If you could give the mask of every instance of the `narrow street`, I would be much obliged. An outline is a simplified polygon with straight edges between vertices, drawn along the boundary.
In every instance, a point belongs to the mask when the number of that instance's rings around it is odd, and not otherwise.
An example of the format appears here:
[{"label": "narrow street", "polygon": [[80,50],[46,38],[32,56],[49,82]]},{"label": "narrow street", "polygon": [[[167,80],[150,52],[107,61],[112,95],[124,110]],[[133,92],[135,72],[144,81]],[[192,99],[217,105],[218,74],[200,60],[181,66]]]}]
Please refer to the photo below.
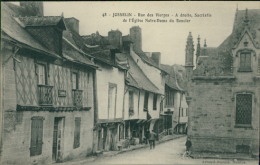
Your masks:
[{"label": "narrow street", "polygon": [[154,150],[150,150],[150,148],[144,148],[137,150],[132,151],[117,155],[113,157],[104,157],[96,160],[92,162],[87,164],[248,164],[252,165],[254,164],[258,164],[258,162],[256,161],[238,161],[234,163],[233,160],[221,159],[193,159],[189,157],[183,157],[183,153],[185,152],[185,143],[186,137],[184,137],[173,140],[157,145]]}]

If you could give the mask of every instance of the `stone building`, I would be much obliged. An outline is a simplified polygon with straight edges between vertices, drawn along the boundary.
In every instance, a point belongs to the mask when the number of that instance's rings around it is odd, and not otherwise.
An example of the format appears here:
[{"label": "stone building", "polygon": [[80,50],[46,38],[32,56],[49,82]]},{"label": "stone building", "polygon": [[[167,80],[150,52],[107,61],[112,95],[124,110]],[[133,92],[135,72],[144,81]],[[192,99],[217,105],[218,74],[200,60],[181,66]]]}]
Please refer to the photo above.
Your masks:
[{"label": "stone building", "polygon": [[190,33],[188,38],[186,50],[186,70],[189,81],[188,92],[186,97],[189,104],[189,120],[188,135],[191,139],[193,152],[216,152],[245,153],[254,155],[258,155],[259,139],[258,133],[259,129],[259,99],[260,57],[259,51],[260,47],[260,34],[259,30],[260,24],[260,9],[253,9],[251,10],[237,10],[236,13],[232,33],[217,47],[207,47],[206,39],[202,48],[200,45],[200,39],[198,36],[198,43],[196,53],[196,69],[193,71],[193,62],[194,50],[193,39]]},{"label": "stone building", "polygon": [[1,164],[46,164],[54,162],[60,162],[87,155],[92,153],[93,141],[94,105],[94,78],[97,67],[91,60],[91,57],[82,52],[71,38],[63,34],[70,33],[70,28],[63,16],[49,16],[47,17],[43,15],[43,2],[37,2],[36,5],[31,2],[22,2],[20,6],[9,3],[1,3],[1,20],[3,24],[1,25],[2,85],[2,105],[1,109],[3,113],[2,119],[1,146]]}]

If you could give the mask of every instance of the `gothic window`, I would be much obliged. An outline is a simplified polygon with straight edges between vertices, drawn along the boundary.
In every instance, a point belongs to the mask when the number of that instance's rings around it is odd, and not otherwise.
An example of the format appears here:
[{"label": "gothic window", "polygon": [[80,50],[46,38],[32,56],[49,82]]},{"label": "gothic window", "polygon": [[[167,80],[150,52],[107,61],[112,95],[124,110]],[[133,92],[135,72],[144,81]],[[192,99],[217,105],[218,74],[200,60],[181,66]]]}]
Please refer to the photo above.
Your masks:
[{"label": "gothic window", "polygon": [[251,66],[251,53],[249,52],[245,53],[241,53],[240,56],[240,66],[239,71],[243,72],[247,72],[252,71]]},{"label": "gothic window", "polygon": [[246,124],[250,125],[251,124],[252,116],[252,94],[237,94],[236,97],[236,124]]},{"label": "gothic window", "polygon": [[43,136],[43,122],[44,118],[42,117],[32,117],[31,128],[31,141],[30,152],[30,156],[32,156],[41,155],[42,153]]}]

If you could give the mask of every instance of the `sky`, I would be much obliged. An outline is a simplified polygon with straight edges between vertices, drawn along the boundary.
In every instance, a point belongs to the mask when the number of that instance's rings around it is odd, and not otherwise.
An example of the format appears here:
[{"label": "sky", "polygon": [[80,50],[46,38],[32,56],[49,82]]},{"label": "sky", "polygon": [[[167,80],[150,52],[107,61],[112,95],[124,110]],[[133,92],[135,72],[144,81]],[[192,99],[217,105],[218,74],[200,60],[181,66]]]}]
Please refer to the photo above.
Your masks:
[{"label": "sky", "polygon": [[[240,10],[251,9],[260,9],[260,2],[243,2],[239,1],[235,2],[193,2],[189,1],[175,2],[107,2],[48,2],[44,1],[44,16],[58,16],[63,13],[65,18],[73,17],[79,20],[79,31],[80,35],[89,35],[98,31],[100,35],[107,36],[109,31],[118,29],[125,35],[129,34],[129,29],[133,26],[139,26],[142,30],[142,47],[144,52],[161,52],[161,63],[170,65],[177,64],[185,65],[185,48],[188,35],[191,31],[193,38],[195,50],[196,48],[198,35],[200,35],[202,46],[204,43],[204,39],[206,39],[208,47],[218,47],[231,33],[236,9]],[[132,13],[132,16],[112,17],[113,13]],[[163,22],[145,22],[145,19],[162,20],[167,20],[167,23]],[[144,20],[142,22],[128,22],[131,18]],[[195,17],[195,14],[212,15],[209,17]],[[161,14],[169,15],[169,17],[156,17],[156,13]],[[191,21],[188,22],[176,22],[176,19],[184,20],[186,19]],[[180,17],[181,14],[191,15],[193,17]],[[143,17],[138,17],[138,13],[146,15]],[[148,17],[147,14],[153,14],[153,17]],[[171,18],[175,22],[168,22]],[[123,18],[127,20],[127,22],[123,22]],[[12,3],[19,4],[18,2],[14,2]],[[106,13],[106,16],[101,16]],[[178,17],[175,16],[177,12]]]}]

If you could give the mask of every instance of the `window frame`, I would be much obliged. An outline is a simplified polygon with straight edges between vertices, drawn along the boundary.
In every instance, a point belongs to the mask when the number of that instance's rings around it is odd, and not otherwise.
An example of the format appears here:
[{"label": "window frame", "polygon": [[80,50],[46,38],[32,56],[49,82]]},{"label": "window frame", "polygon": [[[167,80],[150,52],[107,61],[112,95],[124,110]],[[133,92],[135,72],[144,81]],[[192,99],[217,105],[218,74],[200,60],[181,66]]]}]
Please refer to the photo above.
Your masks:
[{"label": "window frame", "polygon": [[[48,83],[49,71],[49,63],[41,61],[36,61],[35,59],[35,73],[37,76],[37,85],[42,85],[42,86],[46,85],[47,86],[49,82]],[[44,70],[44,75],[45,79],[44,80],[44,84],[39,84],[39,66],[43,66]]]},{"label": "window frame", "polygon": [[[127,94],[129,94],[129,110],[134,110],[134,91],[129,90],[129,93]],[[130,106],[131,105],[130,101],[131,100],[131,103],[132,101],[132,106]],[[133,98],[131,99],[130,98],[130,97]],[[131,95],[130,94],[131,92]]]},{"label": "window frame", "polygon": [[[242,51],[244,52],[240,52],[239,55],[239,67],[238,72],[252,72],[253,71],[252,68],[252,52],[248,51]],[[247,56],[246,55],[249,55],[250,57],[250,68],[248,67],[247,69],[245,65],[247,64],[246,59]],[[242,66],[242,60],[241,59],[243,54],[244,56],[245,54],[245,60],[243,64],[245,66]]]},{"label": "window frame", "polygon": [[[253,105],[254,101],[253,103],[254,98],[254,94],[250,92],[238,92],[240,93],[236,93],[235,96],[235,113],[234,111],[235,117],[235,121],[234,119],[235,123],[235,127],[238,128],[252,128],[253,112],[254,105],[253,107]],[[251,115],[250,124],[243,124],[237,123],[237,95],[251,95],[251,103],[252,101],[251,106]]]},{"label": "window frame", "polygon": [[[114,98],[115,100],[112,99],[112,103],[114,100],[114,107],[112,107],[114,110],[114,118],[116,118],[116,109],[117,95],[117,84],[111,83],[109,81],[108,90],[108,120],[109,118],[110,104],[110,98],[111,100],[109,93],[110,93],[110,89],[112,88],[116,88],[114,89],[115,91],[114,95],[115,94]],[[113,96],[112,97],[113,99]]]},{"label": "window frame", "polygon": [[153,110],[157,110],[157,96],[158,98],[157,94],[154,93],[153,96]]},{"label": "window frame", "polygon": [[[71,72],[71,76],[72,90],[78,90],[79,90],[79,72],[77,71],[72,70]],[[76,85],[75,83],[76,87],[75,89],[74,88],[73,84],[74,86],[73,81],[73,77],[74,73],[76,76],[76,83],[75,81]]]},{"label": "window frame", "polygon": [[148,111],[149,101],[149,92],[145,92],[144,99],[144,104],[143,111]]}]

